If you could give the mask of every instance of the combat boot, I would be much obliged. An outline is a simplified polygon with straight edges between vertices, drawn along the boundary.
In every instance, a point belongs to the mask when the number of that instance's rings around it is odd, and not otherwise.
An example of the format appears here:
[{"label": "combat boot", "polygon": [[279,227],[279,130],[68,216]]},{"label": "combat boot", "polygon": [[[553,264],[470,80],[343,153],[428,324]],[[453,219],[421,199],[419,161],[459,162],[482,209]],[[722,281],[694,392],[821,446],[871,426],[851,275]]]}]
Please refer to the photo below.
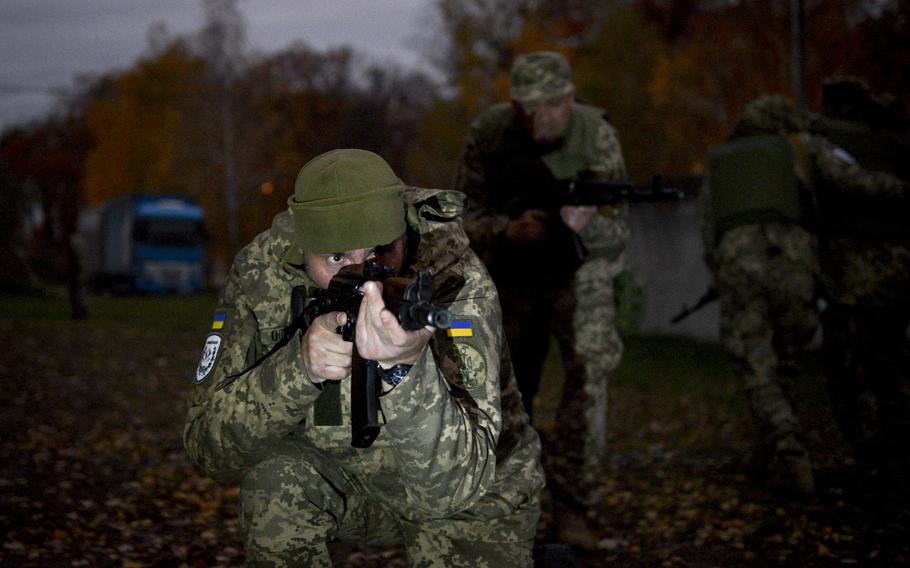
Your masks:
[{"label": "combat boot", "polygon": [[778,440],[775,446],[768,469],[767,485],[776,491],[784,493],[809,494],[815,492],[815,483],[812,465],[805,447],[795,434],[789,434]]}]

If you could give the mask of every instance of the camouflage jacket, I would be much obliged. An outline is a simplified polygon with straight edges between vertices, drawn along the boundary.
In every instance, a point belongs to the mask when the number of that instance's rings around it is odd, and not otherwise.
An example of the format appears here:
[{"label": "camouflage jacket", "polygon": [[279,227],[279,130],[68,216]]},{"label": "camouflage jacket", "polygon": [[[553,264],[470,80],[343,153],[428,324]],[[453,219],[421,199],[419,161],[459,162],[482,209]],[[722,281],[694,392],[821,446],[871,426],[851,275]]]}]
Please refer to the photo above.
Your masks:
[{"label": "camouflage jacket", "polygon": [[[506,208],[512,200],[530,191],[546,191],[546,181],[571,179],[582,174],[608,180],[625,180],[627,176],[624,161],[616,132],[600,109],[580,103],[576,104],[564,139],[555,145],[543,146],[534,143],[521,128],[508,103],[493,105],[472,122],[453,187],[467,194],[469,211],[465,223],[472,247],[491,265],[516,259],[513,250],[500,255],[493,252],[503,246],[506,227],[510,219]],[[587,254],[586,258],[605,257],[616,260],[625,248],[629,235],[627,206],[605,207],[579,236]]]},{"label": "camouflage jacket", "polygon": [[869,169],[840,147],[819,136],[801,134],[793,140],[802,164],[801,175],[812,190],[817,204],[819,249],[823,293],[827,301],[844,305],[883,309],[910,309],[910,224],[906,221],[910,215],[910,183],[891,173]]},{"label": "camouflage jacket", "polygon": [[313,285],[301,267],[284,262],[294,229],[288,212],[277,215],[270,230],[259,235],[237,255],[224,288],[200,366],[183,439],[190,457],[206,474],[220,481],[236,481],[251,466],[267,458],[276,444],[297,443],[330,455],[370,492],[416,518],[445,516],[468,508],[487,492],[519,492],[527,497],[539,490],[539,441],[522,408],[501,327],[501,313],[496,290],[477,256],[470,251],[460,218],[464,197],[458,192],[408,188],[405,198],[414,208],[408,222],[419,229],[421,240],[410,270],[427,269],[434,275],[435,303],[447,307],[461,324],[459,332],[439,330],[400,385],[380,397],[382,431],[371,448],[361,449],[350,447],[349,380],[342,381],[338,412],[328,418],[316,411],[322,390],[309,380],[301,358],[301,332],[289,333],[291,290],[299,284]]}]

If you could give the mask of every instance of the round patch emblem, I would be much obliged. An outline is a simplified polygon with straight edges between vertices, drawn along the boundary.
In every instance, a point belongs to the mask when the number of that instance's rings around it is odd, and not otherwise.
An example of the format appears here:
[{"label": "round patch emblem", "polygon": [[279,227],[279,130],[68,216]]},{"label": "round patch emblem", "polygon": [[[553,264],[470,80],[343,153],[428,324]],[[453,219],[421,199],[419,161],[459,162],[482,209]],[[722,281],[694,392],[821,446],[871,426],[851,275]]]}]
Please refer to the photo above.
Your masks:
[{"label": "round patch emblem", "polygon": [[446,376],[453,385],[465,390],[475,389],[484,384],[487,376],[487,365],[484,357],[479,350],[470,344],[462,343],[454,343],[446,352],[443,365]]},{"label": "round patch emblem", "polygon": [[202,382],[213,370],[222,342],[222,337],[217,334],[210,334],[206,340],[200,361],[196,371],[195,379],[197,384]]}]

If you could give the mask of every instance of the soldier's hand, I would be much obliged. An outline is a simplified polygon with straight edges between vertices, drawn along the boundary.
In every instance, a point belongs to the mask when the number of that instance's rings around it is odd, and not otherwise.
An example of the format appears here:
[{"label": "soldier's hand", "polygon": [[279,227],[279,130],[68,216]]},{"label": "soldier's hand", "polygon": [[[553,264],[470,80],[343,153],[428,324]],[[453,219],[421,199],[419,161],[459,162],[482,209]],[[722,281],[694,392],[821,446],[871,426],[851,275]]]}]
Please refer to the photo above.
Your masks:
[{"label": "soldier's hand", "polygon": [[400,324],[396,316],[386,308],[381,295],[381,283],[370,281],[363,284],[364,298],[361,304],[356,327],[356,341],[359,354],[365,359],[378,361],[385,369],[398,364],[414,364],[432,335],[432,328],[428,327],[414,331],[405,330]]},{"label": "soldier's hand", "polygon": [[540,209],[530,209],[523,212],[519,218],[510,221],[506,229],[506,238],[510,241],[517,243],[524,244],[539,242],[545,240],[547,236],[547,225],[551,215]]},{"label": "soldier's hand", "polygon": [[598,213],[598,208],[592,205],[572,206],[567,205],[560,208],[560,215],[565,225],[577,234],[581,233]]},{"label": "soldier's hand", "polygon": [[344,312],[331,312],[315,318],[302,339],[301,350],[303,361],[311,380],[316,384],[328,380],[341,380],[350,372],[353,344],[344,340],[336,331],[337,327],[344,324],[347,318]]}]

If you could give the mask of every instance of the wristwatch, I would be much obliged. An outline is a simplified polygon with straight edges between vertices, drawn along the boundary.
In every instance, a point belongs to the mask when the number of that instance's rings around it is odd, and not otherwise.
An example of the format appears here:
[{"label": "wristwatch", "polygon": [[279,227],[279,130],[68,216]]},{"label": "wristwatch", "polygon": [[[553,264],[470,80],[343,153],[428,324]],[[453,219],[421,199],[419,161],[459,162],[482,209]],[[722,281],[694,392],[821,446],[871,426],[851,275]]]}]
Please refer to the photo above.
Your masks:
[{"label": "wristwatch", "polygon": [[411,369],[412,365],[406,364],[398,364],[388,369],[384,369],[380,366],[377,366],[379,377],[386,383],[391,386],[396,386],[401,382]]}]

